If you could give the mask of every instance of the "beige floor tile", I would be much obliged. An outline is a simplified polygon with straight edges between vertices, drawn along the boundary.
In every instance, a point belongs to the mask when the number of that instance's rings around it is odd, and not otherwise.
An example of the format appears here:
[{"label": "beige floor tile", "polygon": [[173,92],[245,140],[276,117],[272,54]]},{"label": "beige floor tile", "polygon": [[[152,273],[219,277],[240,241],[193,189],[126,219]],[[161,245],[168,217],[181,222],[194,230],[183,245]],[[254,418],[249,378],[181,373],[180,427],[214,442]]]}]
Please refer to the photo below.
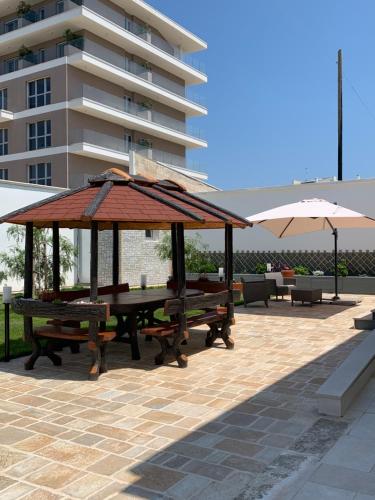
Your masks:
[{"label": "beige floor tile", "polygon": [[58,441],[36,452],[44,458],[80,468],[84,468],[101,459],[105,454],[99,450],[82,446],[72,442],[62,441]]},{"label": "beige floor tile", "polygon": [[34,472],[25,478],[29,482],[36,485],[53,489],[53,490],[61,488],[69,484],[83,474],[79,470],[68,467],[62,464],[54,463],[38,471]]}]

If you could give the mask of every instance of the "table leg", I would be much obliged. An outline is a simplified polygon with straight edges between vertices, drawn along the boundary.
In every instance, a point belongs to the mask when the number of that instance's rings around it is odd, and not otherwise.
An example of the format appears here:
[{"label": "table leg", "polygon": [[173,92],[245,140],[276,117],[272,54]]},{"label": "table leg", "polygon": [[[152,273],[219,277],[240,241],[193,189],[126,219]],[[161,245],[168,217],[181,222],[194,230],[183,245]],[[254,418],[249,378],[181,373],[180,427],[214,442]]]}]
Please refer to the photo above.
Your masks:
[{"label": "table leg", "polygon": [[131,347],[132,359],[135,360],[141,360],[140,355],[138,343],[137,332],[137,314],[132,314],[128,316],[129,324],[129,334]]}]

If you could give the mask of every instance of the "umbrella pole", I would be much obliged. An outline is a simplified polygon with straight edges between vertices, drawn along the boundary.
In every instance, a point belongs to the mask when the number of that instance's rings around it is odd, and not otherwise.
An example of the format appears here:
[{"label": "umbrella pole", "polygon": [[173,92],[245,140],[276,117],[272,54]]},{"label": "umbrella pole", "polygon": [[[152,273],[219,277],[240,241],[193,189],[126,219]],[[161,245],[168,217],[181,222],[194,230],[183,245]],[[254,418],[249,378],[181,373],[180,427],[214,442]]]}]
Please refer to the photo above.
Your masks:
[{"label": "umbrella pole", "polygon": [[332,233],[334,237],[334,262],[335,282],[335,294],[332,300],[339,300],[340,298],[338,295],[338,244],[338,232],[336,228],[335,228]]}]

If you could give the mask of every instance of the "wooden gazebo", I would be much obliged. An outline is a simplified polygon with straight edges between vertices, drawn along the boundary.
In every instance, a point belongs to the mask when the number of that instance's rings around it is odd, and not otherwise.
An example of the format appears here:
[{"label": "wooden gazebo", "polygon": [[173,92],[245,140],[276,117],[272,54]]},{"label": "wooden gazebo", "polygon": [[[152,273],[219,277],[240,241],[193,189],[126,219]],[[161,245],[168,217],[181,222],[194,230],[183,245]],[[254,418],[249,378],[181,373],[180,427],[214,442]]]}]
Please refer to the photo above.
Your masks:
[{"label": "wooden gazebo", "polygon": [[[100,175],[91,178],[87,185],[61,193],[23,208],[0,218],[1,223],[21,224],[26,225],[24,299],[32,299],[33,289],[33,228],[53,228],[53,291],[60,292],[59,228],[70,228],[89,229],[91,233],[90,290],[90,303],[96,303],[98,298],[98,231],[103,230],[113,230],[113,285],[119,285],[119,231],[124,230],[141,230],[148,229],[171,230],[172,250],[173,278],[177,285],[177,297],[184,300],[186,288],[184,249],[184,229],[225,229],[225,272],[228,295],[227,303],[228,319],[233,320],[233,228],[244,228],[250,225],[248,221],[195,195],[186,191],[183,186],[169,180],[158,180],[141,176],[132,176],[118,169],[110,169]],[[89,330],[89,340],[98,346],[98,328],[92,326]],[[32,335],[32,317],[25,315],[25,330],[28,336]],[[186,330],[186,313],[182,309],[177,316],[182,330]]]}]

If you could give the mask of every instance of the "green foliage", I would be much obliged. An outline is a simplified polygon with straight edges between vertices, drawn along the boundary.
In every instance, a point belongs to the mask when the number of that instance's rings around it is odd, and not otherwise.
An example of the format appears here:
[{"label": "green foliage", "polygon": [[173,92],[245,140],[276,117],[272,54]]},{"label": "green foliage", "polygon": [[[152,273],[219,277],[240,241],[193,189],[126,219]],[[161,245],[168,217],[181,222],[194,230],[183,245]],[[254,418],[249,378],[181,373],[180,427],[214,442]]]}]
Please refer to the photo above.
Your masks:
[{"label": "green foliage", "polygon": [[256,274],[263,274],[267,272],[267,264],[265,263],[257,263],[256,268]]},{"label": "green foliage", "polygon": [[346,260],[341,260],[343,261],[339,261],[337,265],[338,275],[342,277],[347,277],[349,274],[348,264]]},{"label": "green foliage", "polygon": [[17,7],[17,14],[20,18],[21,17],[27,14],[31,11],[31,5],[22,0],[23,1],[20,1]]},{"label": "green foliage", "polygon": [[71,29],[67,29],[64,33],[65,42],[68,43],[70,43],[80,38],[80,34],[79,36],[78,34],[73,32]]},{"label": "green foliage", "polygon": [[[185,237],[185,264],[187,272],[196,273],[210,273],[218,271],[214,263],[203,254],[208,250],[208,245],[203,243],[200,235],[196,233],[194,237]],[[157,253],[160,259],[164,261],[172,259],[172,252],[171,237],[169,233],[165,233],[163,237],[156,247]]]},{"label": "green foliage", "polygon": [[310,273],[308,268],[302,265],[299,265],[294,267],[294,271],[296,275],[309,275]]},{"label": "green foliage", "polygon": [[[42,290],[51,288],[53,279],[52,268],[52,235],[50,230],[34,228],[33,263],[33,287],[35,292],[38,293]],[[7,231],[7,238],[14,241],[14,245],[5,252],[0,253],[0,262],[5,268],[5,274],[10,277],[17,279],[24,279],[24,273],[25,251],[24,249],[25,228],[17,225],[12,225]],[[72,270],[76,253],[74,246],[66,237],[60,236],[60,255],[61,277],[61,284],[65,284],[65,274]]]}]

